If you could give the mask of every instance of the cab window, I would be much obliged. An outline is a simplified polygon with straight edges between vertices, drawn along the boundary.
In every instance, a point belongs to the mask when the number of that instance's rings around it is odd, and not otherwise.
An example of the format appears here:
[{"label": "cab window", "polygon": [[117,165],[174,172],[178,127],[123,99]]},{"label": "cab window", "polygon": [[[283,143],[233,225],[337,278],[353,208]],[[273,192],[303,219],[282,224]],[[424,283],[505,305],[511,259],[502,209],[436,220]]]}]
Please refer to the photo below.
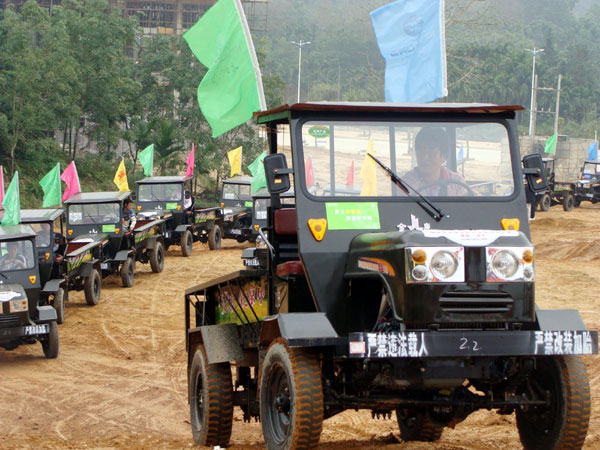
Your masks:
[{"label": "cab window", "polygon": [[71,225],[89,225],[115,223],[120,222],[120,203],[100,203],[96,204],[82,204],[70,205],[68,209],[68,223]]},{"label": "cab window", "polygon": [[31,240],[21,240],[19,241],[9,241],[0,243],[0,270],[5,271],[10,271],[30,269],[34,268],[35,262],[33,247]]}]

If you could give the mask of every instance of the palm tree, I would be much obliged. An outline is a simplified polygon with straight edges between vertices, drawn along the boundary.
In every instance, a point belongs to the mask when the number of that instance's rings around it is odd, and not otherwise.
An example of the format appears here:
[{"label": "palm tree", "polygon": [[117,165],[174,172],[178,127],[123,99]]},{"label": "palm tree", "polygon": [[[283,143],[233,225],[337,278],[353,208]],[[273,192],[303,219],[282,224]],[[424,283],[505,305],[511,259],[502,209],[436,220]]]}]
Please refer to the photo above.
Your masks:
[{"label": "palm tree", "polygon": [[168,169],[176,167],[179,161],[173,159],[172,156],[184,150],[184,147],[179,143],[179,139],[176,128],[176,122],[172,120],[160,119],[160,127],[154,139],[154,158],[155,166],[160,169],[160,175],[165,175]]}]

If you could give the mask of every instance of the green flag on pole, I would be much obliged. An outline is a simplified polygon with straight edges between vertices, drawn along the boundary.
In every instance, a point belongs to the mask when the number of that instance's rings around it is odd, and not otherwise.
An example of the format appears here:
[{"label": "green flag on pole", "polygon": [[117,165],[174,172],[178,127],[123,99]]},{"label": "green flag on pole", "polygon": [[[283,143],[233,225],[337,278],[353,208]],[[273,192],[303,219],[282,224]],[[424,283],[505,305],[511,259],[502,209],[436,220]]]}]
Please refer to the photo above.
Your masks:
[{"label": "green flag on pole", "polygon": [[200,109],[212,128],[212,138],[216,137],[249,120],[255,111],[266,109],[260,69],[248,26],[240,0],[219,0],[187,31],[182,35],[195,57],[209,69],[198,87],[197,96]]},{"label": "green flag on pole", "polygon": [[262,152],[248,167],[253,177],[251,184],[251,190],[252,194],[253,194],[263,187],[266,187],[266,180],[264,167],[263,160],[266,156],[266,152]]},{"label": "green flag on pole", "polygon": [[4,215],[1,222],[1,225],[16,225],[20,223],[20,209],[19,186],[19,180],[18,171],[16,171],[10,184],[5,194],[2,204],[4,211]]},{"label": "green flag on pole", "polygon": [[61,199],[62,195],[61,191],[60,172],[60,165],[58,162],[57,165],[46,174],[39,182],[44,192],[43,201],[43,207],[45,208],[57,205],[61,205]]},{"label": "green flag on pole", "polygon": [[138,154],[138,159],[143,168],[145,176],[151,176],[153,169],[153,154],[154,146],[155,145],[151,144]]},{"label": "green flag on pole", "polygon": [[556,133],[548,138],[545,144],[545,150],[544,148],[545,153],[554,154],[555,154],[556,151],[557,135]]}]

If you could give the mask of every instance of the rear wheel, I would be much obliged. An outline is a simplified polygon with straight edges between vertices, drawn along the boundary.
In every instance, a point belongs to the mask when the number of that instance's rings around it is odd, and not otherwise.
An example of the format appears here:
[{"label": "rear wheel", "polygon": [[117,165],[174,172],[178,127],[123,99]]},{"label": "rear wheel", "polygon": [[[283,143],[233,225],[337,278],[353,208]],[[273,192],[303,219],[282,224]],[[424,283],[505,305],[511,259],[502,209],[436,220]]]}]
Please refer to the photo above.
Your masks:
[{"label": "rear wheel", "polygon": [[317,357],[301,349],[289,348],[284,340],[279,338],[272,343],[267,351],[263,364],[260,382],[260,415],[264,437],[267,448],[281,450],[295,448],[309,449],[317,448],[322,429],[323,415],[323,396],[320,366]]},{"label": "rear wheel", "polygon": [[193,238],[192,234],[190,230],[186,230],[181,236],[180,243],[182,255],[185,257],[189,257],[190,256],[192,252]]},{"label": "rear wheel", "polygon": [[539,203],[540,206],[540,210],[545,212],[549,210],[551,205],[551,198],[550,194],[546,193],[541,196]]},{"label": "rear wheel", "polygon": [[58,356],[59,348],[59,343],[58,326],[56,322],[49,323],[50,329],[46,339],[41,342],[45,357],[49,359],[53,359]]},{"label": "rear wheel", "polygon": [[544,399],[549,395],[549,405],[527,407],[516,410],[516,421],[521,441],[525,449],[581,449],[587,434],[589,422],[591,404],[589,382],[582,358],[578,356],[562,357],[538,357],[536,370],[529,376],[528,383],[523,392],[539,399]]},{"label": "rear wheel", "polygon": [[193,437],[196,444],[204,446],[215,446],[228,447],[231,435],[233,418],[233,391],[230,363],[208,364],[206,353],[202,345],[195,352],[190,371],[190,415]]},{"label": "rear wheel", "polygon": [[571,194],[567,194],[563,197],[562,202],[564,212],[565,211],[570,211],[573,209],[574,203],[574,198]]},{"label": "rear wheel", "polygon": [[59,288],[54,295],[53,306],[56,311],[57,315],[57,324],[63,324],[65,317],[65,312],[64,310],[65,306],[64,301],[64,297],[65,297],[63,288]]},{"label": "rear wheel", "polygon": [[162,272],[164,265],[164,251],[162,243],[158,240],[155,245],[154,249],[151,250],[149,259],[151,268],[154,273],[158,273]]},{"label": "rear wheel", "polygon": [[210,251],[211,250],[216,250],[220,248],[221,242],[221,230],[219,226],[215,224],[213,228],[209,231],[208,242]]},{"label": "rear wheel", "polygon": [[428,417],[426,411],[402,408],[397,408],[396,413],[397,419],[401,435],[402,441],[427,441],[431,442],[439,440],[443,432],[444,426],[436,424]]},{"label": "rear wheel", "polygon": [[579,198],[575,197],[574,198],[574,206],[576,207],[580,207],[581,201]]},{"label": "rear wheel", "polygon": [[123,288],[124,287],[128,288],[133,286],[134,282],[134,272],[135,264],[134,260],[129,256],[122,264],[120,272],[121,279]]},{"label": "rear wheel", "polygon": [[92,269],[91,273],[86,278],[84,282],[84,292],[86,301],[88,305],[93,306],[97,305],[100,301],[101,287],[101,278],[99,273],[97,269]]}]

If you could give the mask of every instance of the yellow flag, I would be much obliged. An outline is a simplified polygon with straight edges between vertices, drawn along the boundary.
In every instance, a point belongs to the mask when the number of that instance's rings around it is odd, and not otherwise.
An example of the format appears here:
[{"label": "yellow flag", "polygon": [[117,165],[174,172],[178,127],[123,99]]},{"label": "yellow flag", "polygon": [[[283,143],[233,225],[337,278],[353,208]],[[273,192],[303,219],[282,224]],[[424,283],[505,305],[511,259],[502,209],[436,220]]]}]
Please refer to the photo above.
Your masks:
[{"label": "yellow flag", "polygon": [[119,189],[119,191],[129,191],[129,188],[126,173],[124,159],[122,159],[120,163],[114,178],[113,180]]},{"label": "yellow flag", "polygon": [[230,164],[231,169],[230,172],[230,176],[234,176],[236,174],[242,174],[242,170],[241,166],[242,162],[242,148],[241,146],[228,152],[227,154]]},{"label": "yellow flag", "polygon": [[374,160],[368,155],[369,153],[374,155],[374,149],[373,142],[370,138],[367,149],[367,153],[361,167],[360,171],[359,176],[363,181],[360,196],[377,196],[376,169],[376,164]]}]

